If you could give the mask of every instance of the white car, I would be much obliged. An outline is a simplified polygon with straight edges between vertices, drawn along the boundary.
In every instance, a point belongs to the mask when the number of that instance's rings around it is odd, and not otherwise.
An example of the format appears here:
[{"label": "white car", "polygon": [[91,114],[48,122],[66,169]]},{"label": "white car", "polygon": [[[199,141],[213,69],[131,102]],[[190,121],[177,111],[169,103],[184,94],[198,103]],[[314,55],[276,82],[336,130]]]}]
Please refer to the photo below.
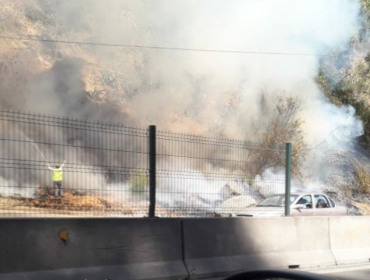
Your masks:
[{"label": "white car", "polygon": [[[347,211],[346,207],[338,205],[329,197],[327,195],[320,193],[292,193],[290,196],[290,216],[340,216],[347,215]],[[276,194],[267,198],[260,203],[253,207],[249,207],[237,214],[237,216],[284,216],[285,212],[285,194]]]}]

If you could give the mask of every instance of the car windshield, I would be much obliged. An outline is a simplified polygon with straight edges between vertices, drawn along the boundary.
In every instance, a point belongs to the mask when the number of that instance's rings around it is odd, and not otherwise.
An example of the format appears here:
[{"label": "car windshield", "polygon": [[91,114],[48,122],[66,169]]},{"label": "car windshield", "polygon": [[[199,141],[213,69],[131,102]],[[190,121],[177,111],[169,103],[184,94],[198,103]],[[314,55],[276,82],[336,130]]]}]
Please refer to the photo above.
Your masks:
[{"label": "car windshield", "polygon": [[[259,207],[284,207],[285,205],[285,195],[283,194],[281,195],[274,195],[267,198],[257,205]],[[290,198],[290,204],[291,204],[295,201],[298,196],[299,195],[291,195]]]}]

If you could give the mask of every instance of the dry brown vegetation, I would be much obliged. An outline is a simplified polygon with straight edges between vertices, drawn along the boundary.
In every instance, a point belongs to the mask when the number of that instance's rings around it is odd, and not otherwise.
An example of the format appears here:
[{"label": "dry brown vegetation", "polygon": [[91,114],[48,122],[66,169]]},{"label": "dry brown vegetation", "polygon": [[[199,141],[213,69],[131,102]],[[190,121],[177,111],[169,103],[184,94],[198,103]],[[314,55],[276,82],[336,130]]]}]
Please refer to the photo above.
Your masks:
[{"label": "dry brown vegetation", "polygon": [[[141,52],[118,49],[109,49],[116,54],[111,56],[121,59],[111,59],[99,60],[97,54],[100,49],[75,45],[57,44],[53,47],[45,48],[42,43],[8,39],[0,41],[0,81],[5,80],[10,76],[16,77],[17,83],[25,83],[38,73],[47,71],[53,67],[57,61],[67,57],[78,58],[84,61],[83,72],[83,80],[86,92],[92,102],[103,103],[109,101],[122,105],[128,111],[132,109],[125,103],[131,97],[127,95],[127,87],[130,82],[122,71],[124,67],[141,71],[145,66],[145,58]],[[64,22],[58,14],[58,10],[51,5],[52,1],[44,0],[40,1],[32,0],[2,0],[0,12],[0,33],[16,37],[20,34],[27,34],[37,37],[53,38],[63,40],[89,41],[89,36],[85,31],[69,29],[68,22]],[[301,129],[302,122],[297,116],[301,105],[299,99],[292,97],[288,98],[280,98],[277,103],[274,116],[270,121],[265,132],[261,136],[262,148],[255,150],[254,154],[259,163],[256,173],[260,173],[262,168],[281,165],[285,165],[285,153],[281,150],[286,142],[293,142],[292,170],[296,177],[300,176],[299,168],[306,155],[305,150],[306,146]],[[318,81],[322,84],[330,100],[337,105],[346,104],[354,105],[370,131],[370,114],[368,108],[370,104],[370,60],[362,50],[368,47],[369,43],[356,37],[352,43],[354,47],[350,55],[348,68],[335,68],[335,60],[325,65],[327,72],[336,73],[339,80],[336,84],[335,91],[332,87],[333,81],[328,82],[324,76],[318,77]],[[15,207],[21,206],[54,209],[69,209],[79,211],[88,211],[119,212],[125,214],[133,214],[136,208],[133,202],[118,202],[106,197],[101,197],[91,194],[80,194],[73,192],[66,192],[64,200],[55,199],[53,195],[48,193],[38,195],[36,199],[16,198],[6,198]],[[353,164],[350,184],[343,191],[349,195],[353,193],[370,194],[370,182],[369,167],[360,162]],[[133,189],[139,192],[145,189],[147,179],[143,175],[132,179]],[[175,115],[171,121],[176,124],[183,124],[185,117]],[[362,0],[364,11],[369,14],[370,0]],[[194,122],[192,131],[202,131],[198,124]],[[16,73],[13,66],[19,64],[23,72]],[[124,25],[132,24],[132,17],[127,16]],[[235,99],[229,101],[231,109],[239,101]],[[16,84],[9,92],[16,92],[21,86]],[[182,129],[184,125],[173,125],[173,129]],[[26,50],[31,50],[31,56]]]},{"label": "dry brown vegetation", "polygon": [[142,203],[136,203],[128,201],[120,201],[116,198],[100,196],[95,194],[81,194],[74,191],[66,191],[63,198],[57,197],[51,194],[47,186],[40,186],[37,190],[34,198],[14,197],[1,197],[0,208],[8,207],[8,210],[14,210],[19,209],[19,207],[37,208],[51,210],[59,210],[85,212],[106,212],[124,215],[130,215],[137,214],[134,212],[140,212],[145,213],[147,206]]},{"label": "dry brown vegetation", "polygon": [[329,155],[328,158],[329,165],[331,166],[331,171],[329,171],[328,179],[327,184],[335,187],[335,188],[349,198],[355,195],[370,195],[370,167],[367,162],[358,160],[354,155],[350,153],[340,152],[336,152]]},{"label": "dry brown vegetation", "polygon": [[353,184],[353,191],[358,193],[365,194],[370,194],[370,179],[369,166],[363,163],[355,162],[354,166],[353,167],[353,177],[354,175]]},{"label": "dry brown vegetation", "polygon": [[305,150],[307,146],[304,140],[304,136],[301,127],[303,121],[296,116],[300,110],[301,102],[299,98],[295,97],[280,97],[275,108],[275,114],[271,119],[267,127],[266,131],[262,133],[261,139],[262,147],[255,150],[254,154],[259,163],[260,169],[275,166],[285,166],[285,143],[293,143],[292,160],[292,171],[295,176],[299,177],[301,164],[307,154]]},{"label": "dry brown vegetation", "polygon": [[[148,215],[149,202],[144,200],[139,201],[133,200],[132,201],[94,194],[82,193],[72,190],[66,191],[63,198],[57,198],[52,193],[53,188],[44,185],[37,188],[34,198],[28,198],[17,196],[0,196],[0,216],[17,216],[15,215],[23,216],[28,215],[37,217],[38,216],[52,217],[57,216],[72,216],[83,217],[100,216],[104,217],[108,216],[131,217],[144,217]],[[157,204],[156,209],[157,215],[163,217],[174,217],[187,216],[186,212],[168,209]]]},{"label": "dry brown vegetation", "polygon": [[[57,62],[67,58],[78,59],[84,62],[82,71],[85,90],[91,101],[98,103],[112,102],[119,103],[125,103],[127,82],[125,75],[120,70],[128,65],[134,68],[142,67],[142,59],[141,53],[119,49],[110,49],[110,56],[105,55],[103,60],[98,58],[99,51],[92,47],[73,44],[46,44],[42,42],[11,39],[4,40],[0,41],[0,57],[3,56],[0,66],[0,75],[2,62],[7,70],[1,74],[14,76],[9,70],[20,71],[14,66],[23,64],[22,76],[20,80],[32,80],[33,76],[51,69]],[[51,38],[55,40],[78,41],[88,40],[96,34],[87,34],[84,29],[75,30],[75,26],[83,26],[88,30],[92,24],[88,15],[82,15],[80,25],[73,25],[66,16],[59,11],[53,0],[5,0],[1,2],[0,17],[0,34],[15,38],[21,37],[25,34],[30,37],[41,38]],[[120,57],[121,59],[112,59],[112,57]],[[13,90],[17,89],[14,83]]]},{"label": "dry brown vegetation", "polygon": [[71,211],[104,211],[119,212],[123,214],[133,214],[133,209],[125,207],[120,204],[115,202],[108,198],[104,198],[94,195],[75,195],[71,193],[66,192],[63,198],[57,198],[52,195],[49,195],[41,198],[33,199],[26,199],[24,206],[29,206],[43,208],[63,210],[61,209],[67,209]]},{"label": "dry brown vegetation", "polygon": [[358,209],[360,214],[363,215],[370,215],[370,205],[367,203],[353,202],[353,205]]}]

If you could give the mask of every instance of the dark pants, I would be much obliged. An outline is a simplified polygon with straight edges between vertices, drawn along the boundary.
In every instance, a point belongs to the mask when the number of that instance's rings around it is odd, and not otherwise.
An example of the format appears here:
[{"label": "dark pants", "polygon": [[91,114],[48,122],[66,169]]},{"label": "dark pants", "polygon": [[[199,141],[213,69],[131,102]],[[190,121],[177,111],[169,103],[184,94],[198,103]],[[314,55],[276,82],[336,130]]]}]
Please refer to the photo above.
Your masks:
[{"label": "dark pants", "polygon": [[55,197],[58,197],[58,195],[61,197],[63,197],[64,193],[63,195],[62,184],[62,182],[60,181],[53,181],[53,186],[55,190]]}]

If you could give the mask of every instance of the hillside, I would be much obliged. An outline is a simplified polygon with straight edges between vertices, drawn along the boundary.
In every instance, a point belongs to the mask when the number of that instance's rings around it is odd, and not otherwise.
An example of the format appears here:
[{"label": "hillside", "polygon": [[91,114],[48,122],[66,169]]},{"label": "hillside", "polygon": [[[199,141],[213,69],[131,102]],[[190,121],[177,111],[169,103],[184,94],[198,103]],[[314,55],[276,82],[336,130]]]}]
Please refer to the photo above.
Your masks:
[{"label": "hillside", "polygon": [[[127,48],[47,42],[48,39],[71,42],[105,42],[114,41],[104,37],[96,21],[100,20],[122,32],[127,43],[134,43],[131,33],[140,33],[142,37],[147,36],[147,27],[138,26],[134,15],[123,7],[112,14],[99,15],[95,7],[87,7],[82,12],[78,5],[51,0],[3,0],[0,15],[0,34],[6,37],[0,40],[0,55],[1,59],[0,70],[0,106],[39,112],[78,117],[120,121],[124,118],[126,123],[132,125],[146,126],[155,119],[165,127],[175,130],[185,122],[181,131],[188,130],[194,133],[203,133],[205,129],[184,114],[170,107],[165,119],[157,114],[149,114],[141,109],[151,102],[142,93],[159,87],[148,72],[148,51]],[[40,38],[47,41],[9,39],[8,38]],[[39,105],[38,99],[43,99],[49,106]],[[230,102],[230,107],[234,101],[226,97],[225,103]],[[76,110],[76,104],[82,105],[84,109]],[[87,112],[95,111],[93,115]]]},{"label": "hillside", "polygon": [[[164,130],[261,142],[270,147],[290,141],[297,147],[294,154],[296,165],[293,170],[302,184],[320,181],[319,188],[338,192],[338,200],[353,208],[356,213],[367,213],[370,184],[369,148],[370,142],[370,59],[369,54],[370,0],[361,0],[359,9],[350,1],[342,1],[339,11],[347,11],[331,19],[331,7],[325,2],[308,11],[298,7],[285,10],[276,5],[276,13],[272,13],[261,4],[254,6],[264,15],[254,20],[247,4],[241,2],[220,12],[217,6],[182,4],[172,7],[163,2],[156,4],[139,1],[112,1],[108,5],[99,0],[85,6],[78,1],[38,0],[1,0],[0,21],[0,108],[12,109],[85,119],[94,119],[142,127],[153,123]],[[343,162],[340,167],[341,178],[332,178],[331,174],[321,174],[322,168],[328,166],[328,158]],[[282,165],[281,157],[262,153],[264,164],[261,169],[266,169],[268,164]],[[212,50],[250,50],[241,56],[234,53],[212,52]],[[326,57],[305,55],[321,52],[329,49]],[[168,50],[161,50],[158,46],[170,46]],[[337,174],[338,168],[334,167],[329,172]],[[343,134],[335,135],[344,125]],[[318,21],[310,21],[319,13]],[[294,55],[275,55],[286,52]],[[341,28],[337,28],[334,23],[341,24]],[[203,49],[199,52],[186,50]],[[289,114],[290,107],[294,114]]]},{"label": "hillside", "polygon": [[[367,205],[370,191],[370,167],[369,163],[370,153],[370,56],[369,52],[370,42],[369,38],[370,24],[370,1],[366,0],[360,0],[361,12],[358,29],[348,45],[344,46],[330,53],[330,57],[323,59],[317,81],[328,98],[332,103],[339,107],[349,105],[354,107],[357,116],[362,120],[364,128],[364,134],[360,136],[353,142],[356,152],[351,156],[347,160],[351,157],[356,157],[358,161],[351,170],[355,178],[351,184],[352,188],[347,193],[355,197],[359,192],[363,194],[362,199]],[[364,211],[367,206],[358,206]]]}]

